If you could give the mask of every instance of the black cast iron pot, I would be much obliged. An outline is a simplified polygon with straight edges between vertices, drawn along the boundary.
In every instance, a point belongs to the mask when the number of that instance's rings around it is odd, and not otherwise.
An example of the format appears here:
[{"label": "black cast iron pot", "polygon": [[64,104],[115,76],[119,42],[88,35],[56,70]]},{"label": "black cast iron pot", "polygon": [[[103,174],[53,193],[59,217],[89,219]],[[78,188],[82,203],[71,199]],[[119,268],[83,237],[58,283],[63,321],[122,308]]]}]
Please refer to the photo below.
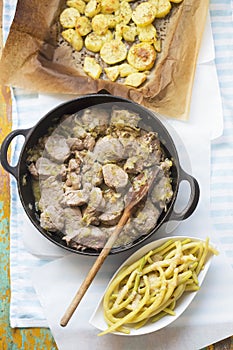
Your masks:
[{"label": "black cast iron pot", "polygon": [[[124,251],[141,243],[155,233],[163,223],[174,220],[181,221],[189,217],[195,209],[199,200],[199,187],[198,183],[194,177],[187,173],[181,168],[176,147],[170,134],[160,120],[149,110],[129,100],[103,93],[86,95],[62,104],[52,110],[48,113],[33,127],[29,129],[21,129],[12,131],[4,140],[1,147],[1,163],[4,169],[13,175],[17,181],[19,194],[23,207],[34,226],[48,239],[57,245],[68,250],[79,254],[90,255],[99,255],[98,251],[90,249],[84,251],[80,251],[72,247],[68,247],[62,237],[63,233],[51,233],[43,229],[40,225],[39,216],[36,210],[34,196],[32,190],[32,186],[31,177],[28,171],[26,159],[28,155],[27,151],[37,143],[39,138],[45,135],[50,127],[57,124],[65,114],[72,114],[89,107],[96,105],[108,103],[122,103],[131,110],[139,114],[145,124],[149,125],[152,129],[158,133],[160,141],[165,152],[168,157],[173,160],[173,165],[171,170],[172,184],[174,194],[172,199],[167,206],[167,211],[162,212],[154,229],[145,236],[140,237],[134,241],[130,245],[112,248],[111,253],[112,254]],[[7,159],[8,149],[12,140],[19,135],[23,135],[25,139],[18,162],[17,166],[11,166]],[[174,207],[181,181],[187,181],[190,186],[190,193],[187,199],[187,206],[180,212],[175,212]],[[27,175],[27,182],[23,181]]]}]

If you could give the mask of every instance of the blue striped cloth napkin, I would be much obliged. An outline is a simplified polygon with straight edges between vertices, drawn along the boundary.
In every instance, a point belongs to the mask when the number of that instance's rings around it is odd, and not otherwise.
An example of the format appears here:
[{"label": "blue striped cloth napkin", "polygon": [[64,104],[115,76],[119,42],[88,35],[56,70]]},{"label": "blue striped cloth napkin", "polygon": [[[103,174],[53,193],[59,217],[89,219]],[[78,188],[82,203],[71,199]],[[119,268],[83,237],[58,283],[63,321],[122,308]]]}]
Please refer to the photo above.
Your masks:
[{"label": "blue striped cloth napkin", "polygon": [[212,143],[211,154],[211,164],[212,168],[211,175],[211,215],[215,227],[219,233],[220,240],[228,257],[233,267],[233,165],[233,75],[233,0],[210,0],[210,7],[211,21],[215,48],[216,64],[220,87],[223,107],[224,121],[224,126],[223,135]]},{"label": "blue striped cloth napkin", "polygon": [[[215,59],[220,87],[223,106],[224,120],[224,126],[223,135],[219,138],[213,141],[211,147],[211,214],[214,226],[219,234],[220,240],[230,262],[233,268],[233,153],[233,14],[233,0],[210,0],[210,13],[215,47],[216,61]],[[42,308],[38,300],[30,279],[30,270],[34,267],[40,267],[47,263],[48,260],[36,257],[26,251],[22,239],[22,226],[23,210],[17,192],[16,182],[11,176],[11,221],[10,225],[11,237],[11,254],[10,258],[11,278],[11,298],[10,319],[12,327],[16,327],[47,326],[47,322],[44,316]],[[18,89],[13,89],[13,129],[33,126],[38,119],[38,95],[29,93]],[[15,12],[16,0],[5,0],[3,16],[4,22],[4,41],[6,38]],[[18,138],[14,143],[12,153],[12,162],[15,164],[18,158],[23,140]],[[28,112],[30,109],[30,119]]]}]

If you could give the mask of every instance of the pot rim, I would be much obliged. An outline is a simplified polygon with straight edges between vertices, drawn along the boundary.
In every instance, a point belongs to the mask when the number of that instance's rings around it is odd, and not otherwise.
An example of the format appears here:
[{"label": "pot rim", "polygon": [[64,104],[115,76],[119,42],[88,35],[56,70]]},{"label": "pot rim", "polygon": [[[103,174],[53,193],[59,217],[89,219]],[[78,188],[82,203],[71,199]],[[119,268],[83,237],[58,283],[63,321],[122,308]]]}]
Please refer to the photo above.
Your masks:
[{"label": "pot rim", "polygon": [[[1,160],[3,167],[13,175],[14,175],[17,181],[18,192],[20,197],[21,202],[27,215],[32,223],[39,231],[45,237],[58,246],[71,252],[83,255],[94,256],[99,255],[100,250],[96,251],[94,249],[78,250],[60,242],[55,239],[54,234],[51,234],[40,226],[38,221],[33,218],[28,204],[25,203],[23,192],[23,178],[25,174],[21,174],[21,164],[23,156],[27,150],[28,142],[41,125],[50,118],[54,124],[55,119],[59,120],[65,113],[60,111],[67,108],[70,106],[78,104],[83,100],[93,101],[93,99],[98,99],[100,100],[104,98],[111,100],[105,102],[124,102],[137,109],[142,112],[141,116],[143,120],[145,114],[156,122],[164,132],[168,142],[172,145],[173,159],[177,173],[176,184],[173,196],[166,213],[163,213],[163,217],[149,233],[143,236],[141,236],[129,244],[111,249],[110,255],[123,252],[135,247],[142,243],[154,234],[162,225],[164,223],[172,219],[180,221],[192,214],[196,207],[199,199],[199,187],[195,178],[185,172],[181,167],[176,146],[171,135],[159,118],[159,115],[142,106],[137,103],[119,96],[114,96],[104,92],[103,93],[82,95],[68,101],[64,102],[53,108],[40,118],[36,124],[31,129],[23,129],[22,133],[25,137],[25,141],[21,150],[18,163],[15,167],[8,166],[8,169],[2,158],[2,151],[1,154]],[[190,184],[191,188],[194,192],[191,205],[189,205],[188,216],[185,212],[179,213],[174,212],[174,206],[176,201],[179,185],[183,180],[187,180]],[[11,141],[15,136],[19,135],[21,130],[16,130],[8,135],[12,134]],[[92,103],[89,106],[97,105],[101,103]],[[161,139],[159,138],[162,145],[166,148]],[[170,154],[169,150],[166,151]],[[14,169],[9,169],[9,167]]]}]

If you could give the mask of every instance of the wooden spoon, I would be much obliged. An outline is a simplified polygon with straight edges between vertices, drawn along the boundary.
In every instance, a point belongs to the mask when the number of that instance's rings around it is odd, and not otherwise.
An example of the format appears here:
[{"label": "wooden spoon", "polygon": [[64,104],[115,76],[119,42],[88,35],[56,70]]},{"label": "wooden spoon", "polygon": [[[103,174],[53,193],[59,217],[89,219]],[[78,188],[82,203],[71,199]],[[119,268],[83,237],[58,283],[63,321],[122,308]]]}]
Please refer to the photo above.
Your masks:
[{"label": "wooden spoon", "polygon": [[134,185],[137,185],[131,187],[127,195],[125,200],[126,204],[123,214],[116,227],[114,231],[109,238],[85,279],[82,283],[80,287],[60,321],[60,325],[64,327],[68,324],[69,321],[92,282],[97,273],[101,267],[106,258],[109,254],[111,249],[118,237],[121,231],[128,220],[131,214],[133,209],[147,194],[159,171],[159,167],[156,167],[152,174],[150,178],[143,182],[142,182],[144,174],[140,174],[134,181]]}]

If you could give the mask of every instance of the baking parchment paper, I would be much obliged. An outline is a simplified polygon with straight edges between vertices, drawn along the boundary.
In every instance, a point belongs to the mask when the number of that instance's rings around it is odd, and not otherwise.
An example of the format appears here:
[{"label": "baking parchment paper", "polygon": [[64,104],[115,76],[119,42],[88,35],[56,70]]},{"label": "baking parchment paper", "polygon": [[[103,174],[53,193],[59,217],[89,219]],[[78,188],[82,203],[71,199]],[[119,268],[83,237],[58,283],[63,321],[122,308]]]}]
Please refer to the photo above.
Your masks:
[{"label": "baking parchment paper", "polygon": [[65,0],[38,1],[34,0],[18,0],[15,16],[4,48],[0,65],[0,83],[44,93],[59,93],[80,95],[97,92],[103,89],[114,95],[128,98],[149,108],[165,116],[183,120],[188,120],[190,103],[197,59],[209,4],[208,0],[184,0],[179,4],[172,3],[172,11],[163,19],[155,19],[155,24],[158,34],[162,41],[162,51],[157,56],[155,66],[148,77],[147,82],[140,88],[133,88],[120,83],[113,82],[103,79],[95,80],[89,77],[83,72],[82,67],[85,52],[74,53],[71,47],[60,40],[59,16],[65,5]]}]

